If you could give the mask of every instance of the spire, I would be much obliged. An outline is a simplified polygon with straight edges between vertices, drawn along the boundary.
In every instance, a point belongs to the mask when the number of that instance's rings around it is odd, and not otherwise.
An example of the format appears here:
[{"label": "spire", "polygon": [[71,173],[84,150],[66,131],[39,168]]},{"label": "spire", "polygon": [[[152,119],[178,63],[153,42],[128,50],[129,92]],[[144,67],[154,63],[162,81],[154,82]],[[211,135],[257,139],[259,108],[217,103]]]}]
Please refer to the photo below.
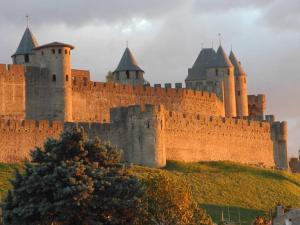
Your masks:
[{"label": "spire", "polygon": [[233,66],[226,54],[222,46],[220,45],[217,51],[217,55],[216,64],[217,67],[231,67]]},{"label": "spire", "polygon": [[144,72],[138,65],[129,48],[127,47],[121,59],[117,68],[116,68],[115,72],[126,71],[140,71]]},{"label": "spire", "polygon": [[24,33],[20,43],[16,51],[13,56],[17,55],[32,54],[33,54],[33,49],[38,46],[36,39],[33,34],[28,27],[27,27]]},{"label": "spire", "polygon": [[230,54],[229,58],[232,63],[234,67],[235,72],[235,76],[239,76],[247,74],[244,71],[240,62],[237,58],[233,52],[232,50],[230,53]]}]

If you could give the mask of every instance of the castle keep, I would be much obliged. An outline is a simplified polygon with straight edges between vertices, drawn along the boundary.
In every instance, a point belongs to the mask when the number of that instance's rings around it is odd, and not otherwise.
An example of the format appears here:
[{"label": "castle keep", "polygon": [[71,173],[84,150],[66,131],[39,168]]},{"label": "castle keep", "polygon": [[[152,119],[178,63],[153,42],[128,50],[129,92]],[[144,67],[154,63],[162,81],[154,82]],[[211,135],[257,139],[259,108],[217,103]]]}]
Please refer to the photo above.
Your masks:
[{"label": "castle keep", "polygon": [[216,52],[214,49],[202,49],[192,68],[190,68],[184,85],[177,83],[174,89],[169,82],[163,87],[159,84],[150,85],[144,78],[144,72],[138,65],[130,50],[126,48],[119,64],[112,74],[111,81],[106,83],[91,81],[89,71],[73,69],[71,65],[71,58],[73,46],[65,43],[55,42],[39,46],[29,27],[25,32],[15,54],[12,55],[13,65],[0,65],[0,162],[15,162],[28,158],[30,149],[41,146],[47,137],[57,137],[64,129],[79,125],[85,128],[91,137],[97,136],[104,140],[109,141],[123,149],[124,159],[130,162],[150,166],[160,167],[165,165],[167,160],[177,160],[189,162],[227,160],[250,164],[260,164],[270,167],[287,168],[287,122],[275,122],[273,115],[265,115],[266,99],[264,95],[247,95],[247,76],[240,62],[232,51],[228,57],[221,45]]}]

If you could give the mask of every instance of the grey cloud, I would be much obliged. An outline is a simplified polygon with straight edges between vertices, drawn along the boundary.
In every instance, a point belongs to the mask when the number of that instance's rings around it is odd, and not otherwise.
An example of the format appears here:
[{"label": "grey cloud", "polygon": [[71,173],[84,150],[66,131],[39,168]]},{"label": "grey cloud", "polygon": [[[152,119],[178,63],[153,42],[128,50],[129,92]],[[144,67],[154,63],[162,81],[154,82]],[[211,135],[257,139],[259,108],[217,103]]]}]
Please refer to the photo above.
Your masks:
[{"label": "grey cloud", "polygon": [[26,13],[30,15],[35,24],[64,23],[68,25],[81,25],[93,21],[108,22],[125,21],[133,17],[145,17],[154,18],[163,16],[167,12],[169,12],[185,4],[185,0],[149,0],[145,1],[139,0],[50,0],[28,0],[24,1],[12,0],[7,0],[1,3],[0,16],[0,20],[6,23],[17,22],[21,23]]}]

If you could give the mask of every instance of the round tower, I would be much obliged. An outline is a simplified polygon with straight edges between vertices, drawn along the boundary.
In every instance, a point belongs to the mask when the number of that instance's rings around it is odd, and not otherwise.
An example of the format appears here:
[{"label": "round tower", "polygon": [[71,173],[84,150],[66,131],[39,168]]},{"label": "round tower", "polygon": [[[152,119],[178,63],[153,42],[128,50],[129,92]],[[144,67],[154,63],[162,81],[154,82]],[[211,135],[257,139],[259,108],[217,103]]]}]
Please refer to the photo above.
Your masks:
[{"label": "round tower", "polygon": [[55,42],[44,45],[35,48],[36,56],[36,60],[42,69],[46,70],[47,78],[44,82],[45,82],[45,88],[49,89],[49,94],[48,98],[45,103],[48,107],[49,111],[49,119],[52,120],[72,121],[72,88],[71,65],[71,51],[74,47],[68,44],[58,42]]},{"label": "round tower", "polygon": [[135,85],[143,85],[147,83],[144,79],[144,72],[138,65],[133,55],[128,47],[127,47],[120,61],[118,66],[114,72],[113,73],[113,77],[111,81],[118,83],[128,84]]},{"label": "round tower", "polygon": [[245,117],[249,116],[248,103],[247,81],[247,76],[243,69],[241,64],[240,62],[232,51],[231,52],[229,58],[231,61],[234,67],[235,87],[236,104],[237,112],[237,116],[240,117]]},{"label": "round tower", "polygon": [[221,45],[220,46],[217,51],[216,66],[216,75],[217,75],[223,79],[224,85],[224,97],[225,113],[226,117],[236,117],[236,106],[235,87],[234,72],[234,68]]}]

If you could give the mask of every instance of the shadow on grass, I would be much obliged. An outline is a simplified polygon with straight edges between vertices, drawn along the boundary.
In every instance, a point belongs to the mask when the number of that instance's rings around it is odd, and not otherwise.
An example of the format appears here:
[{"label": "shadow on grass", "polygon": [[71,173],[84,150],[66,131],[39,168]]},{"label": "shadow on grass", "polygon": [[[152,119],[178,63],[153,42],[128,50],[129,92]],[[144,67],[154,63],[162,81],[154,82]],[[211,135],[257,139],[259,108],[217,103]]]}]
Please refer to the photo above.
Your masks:
[{"label": "shadow on grass", "polygon": [[[229,220],[236,223],[237,224],[239,224],[239,220],[241,225],[250,225],[255,218],[256,216],[265,215],[266,212],[260,210],[243,208],[223,205],[202,204],[201,203],[201,207],[205,209],[208,214],[213,218],[214,223],[218,223],[221,219],[222,213],[223,210],[224,219],[228,221]],[[239,219],[240,216],[240,221]]]}]

